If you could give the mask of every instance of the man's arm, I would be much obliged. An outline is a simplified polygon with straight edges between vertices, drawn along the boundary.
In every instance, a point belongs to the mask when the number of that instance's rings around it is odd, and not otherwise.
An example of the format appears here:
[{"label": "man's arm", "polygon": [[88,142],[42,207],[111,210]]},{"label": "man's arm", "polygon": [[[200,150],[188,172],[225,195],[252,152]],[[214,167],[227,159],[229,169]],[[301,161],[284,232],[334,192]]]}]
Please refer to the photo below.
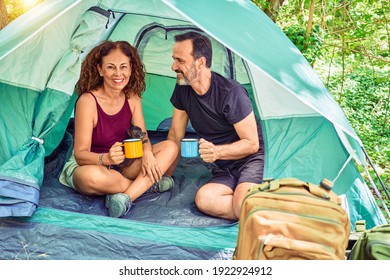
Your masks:
[{"label": "man's arm", "polygon": [[167,139],[173,141],[178,144],[178,145],[180,149],[180,140],[184,137],[188,121],[188,116],[186,112],[185,111],[174,108],[172,119],[172,121],[170,129],[168,133]]},{"label": "man's arm", "polygon": [[245,118],[234,125],[235,130],[240,138],[240,140],[230,144],[216,145],[203,139],[204,138],[200,139],[200,146],[199,152],[202,159],[206,162],[214,162],[217,160],[235,160],[240,159],[255,153],[259,150],[259,143],[257,127],[255,117],[253,111]]},{"label": "man's arm", "polygon": [[181,148],[180,141],[185,135],[185,133],[188,121],[188,116],[186,112],[185,111],[174,108],[172,119],[172,121],[170,129],[168,133],[167,139],[175,142],[179,149],[179,153],[177,158],[170,168],[167,170],[166,174],[168,175],[172,175],[175,169],[180,156],[180,150]]}]

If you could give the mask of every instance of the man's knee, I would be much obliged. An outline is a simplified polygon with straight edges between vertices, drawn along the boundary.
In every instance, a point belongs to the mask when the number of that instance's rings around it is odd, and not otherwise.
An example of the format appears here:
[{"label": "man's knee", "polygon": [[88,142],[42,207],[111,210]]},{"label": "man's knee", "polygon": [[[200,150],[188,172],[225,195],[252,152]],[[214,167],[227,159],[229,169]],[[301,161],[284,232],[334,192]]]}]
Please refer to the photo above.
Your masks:
[{"label": "man's knee", "polygon": [[214,209],[217,204],[220,203],[222,195],[218,189],[212,186],[206,184],[206,185],[202,186],[197,192],[195,198],[195,203],[200,211],[208,213],[210,208]]},{"label": "man's knee", "polygon": [[198,209],[202,211],[206,210],[207,209],[208,201],[210,198],[208,193],[209,193],[208,191],[203,188],[200,188],[197,192],[195,198],[195,203]]},{"label": "man's knee", "polygon": [[[195,203],[199,210],[203,212],[208,213],[209,211],[218,212],[219,208],[223,208],[226,212],[226,203],[232,204],[231,200],[233,195],[233,190],[227,186],[220,184],[206,184],[197,191],[195,198]],[[230,212],[231,210],[231,206],[230,207]]]}]

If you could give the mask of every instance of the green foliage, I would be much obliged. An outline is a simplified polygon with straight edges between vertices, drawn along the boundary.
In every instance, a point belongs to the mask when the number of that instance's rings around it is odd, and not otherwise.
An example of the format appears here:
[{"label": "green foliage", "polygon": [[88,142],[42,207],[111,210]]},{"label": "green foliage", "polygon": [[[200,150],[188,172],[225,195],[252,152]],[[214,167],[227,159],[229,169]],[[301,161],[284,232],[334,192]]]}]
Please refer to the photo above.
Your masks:
[{"label": "green foliage", "polygon": [[287,36],[302,53],[308,61],[312,66],[316,60],[320,58],[321,54],[321,50],[322,40],[320,36],[320,28],[318,25],[314,26],[313,30],[306,40],[305,38],[306,30],[304,27],[297,25],[294,25],[287,27],[282,30]]},{"label": "green foliage", "polygon": [[[388,209],[390,209],[390,201],[386,198],[389,192],[390,180],[390,88],[389,80],[390,65],[382,65],[382,67],[374,67],[366,62],[360,60],[360,65],[354,59],[355,56],[352,55],[345,58],[345,62],[354,66],[349,66],[349,70],[342,75],[342,68],[341,57],[333,58],[330,64],[330,59],[324,59],[321,63],[316,65],[318,69],[316,70],[322,77],[328,81],[327,87],[336,100],[340,100],[340,104],[355,131],[364,144],[366,150],[373,162],[376,170],[381,180],[387,188],[387,193],[381,188],[381,184],[374,170],[369,167],[369,173],[380,190]],[[360,170],[364,179],[368,180],[367,175],[361,170]],[[383,209],[382,203],[377,204]],[[330,74],[327,67],[331,68]]]},{"label": "green foliage", "polygon": [[[344,76],[344,93],[340,105],[343,109],[348,119],[365,146],[371,158],[375,158],[378,165],[384,172],[387,168],[387,183],[390,183],[389,169],[390,155],[390,126],[389,115],[390,111],[389,104],[389,69],[379,69],[374,72],[369,66],[360,65],[361,67],[355,69]],[[336,97],[340,90],[341,76],[334,74],[330,79],[327,87]]]},{"label": "green foliage", "polygon": [[271,6],[270,2],[266,0],[252,0],[252,2],[258,6],[261,10],[269,9]]}]

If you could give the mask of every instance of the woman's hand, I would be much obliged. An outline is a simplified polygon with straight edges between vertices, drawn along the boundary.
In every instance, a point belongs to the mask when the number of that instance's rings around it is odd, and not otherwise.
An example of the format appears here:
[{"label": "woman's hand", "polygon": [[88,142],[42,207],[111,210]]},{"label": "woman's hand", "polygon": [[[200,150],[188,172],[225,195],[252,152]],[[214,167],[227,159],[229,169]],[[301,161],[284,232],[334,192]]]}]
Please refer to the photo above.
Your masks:
[{"label": "woman's hand", "polygon": [[125,158],[123,151],[122,144],[121,142],[117,142],[113,144],[113,145],[109,150],[108,154],[108,158],[110,165],[117,165],[123,162]]},{"label": "woman's hand", "polygon": [[144,154],[142,158],[142,172],[143,176],[148,176],[153,182],[157,182],[162,176],[163,175],[161,170],[155,157],[152,151],[144,151]]}]

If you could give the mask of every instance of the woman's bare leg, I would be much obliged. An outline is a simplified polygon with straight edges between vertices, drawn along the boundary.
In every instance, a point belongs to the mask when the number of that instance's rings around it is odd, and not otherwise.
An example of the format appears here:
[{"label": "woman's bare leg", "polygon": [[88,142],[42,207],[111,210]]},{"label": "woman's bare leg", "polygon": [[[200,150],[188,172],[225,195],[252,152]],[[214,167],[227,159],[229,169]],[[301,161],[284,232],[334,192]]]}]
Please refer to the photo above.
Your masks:
[{"label": "woman's bare leg", "polygon": [[[178,149],[175,143],[171,141],[167,140],[158,143],[152,146],[153,152],[160,168],[163,174],[167,171],[176,158],[178,153]],[[142,172],[138,172],[138,175],[128,188],[124,191],[131,199],[133,201],[135,200],[148,190],[155,182],[147,176],[143,176]],[[131,170],[126,170],[122,173],[127,177],[128,177],[132,174]]]},{"label": "woman's bare leg", "polygon": [[[73,181],[76,189],[81,193],[91,195],[100,195],[120,193],[126,193],[131,199],[133,201],[135,200],[149,189],[154,183],[148,176],[143,176],[141,172],[141,160],[137,160],[123,170],[123,174],[111,169],[107,169],[106,167],[95,165],[90,165],[80,166],[76,168],[73,177]],[[176,144],[174,142],[166,140],[153,145],[153,152],[162,172],[165,173],[169,167],[177,157],[178,151]]]},{"label": "woman's bare leg", "polygon": [[98,195],[111,194],[123,192],[129,187],[132,182],[130,179],[126,178],[120,173],[114,170],[110,170],[105,167],[96,165],[84,165],[76,168],[73,175],[73,182],[76,189],[81,193],[89,195]]}]

